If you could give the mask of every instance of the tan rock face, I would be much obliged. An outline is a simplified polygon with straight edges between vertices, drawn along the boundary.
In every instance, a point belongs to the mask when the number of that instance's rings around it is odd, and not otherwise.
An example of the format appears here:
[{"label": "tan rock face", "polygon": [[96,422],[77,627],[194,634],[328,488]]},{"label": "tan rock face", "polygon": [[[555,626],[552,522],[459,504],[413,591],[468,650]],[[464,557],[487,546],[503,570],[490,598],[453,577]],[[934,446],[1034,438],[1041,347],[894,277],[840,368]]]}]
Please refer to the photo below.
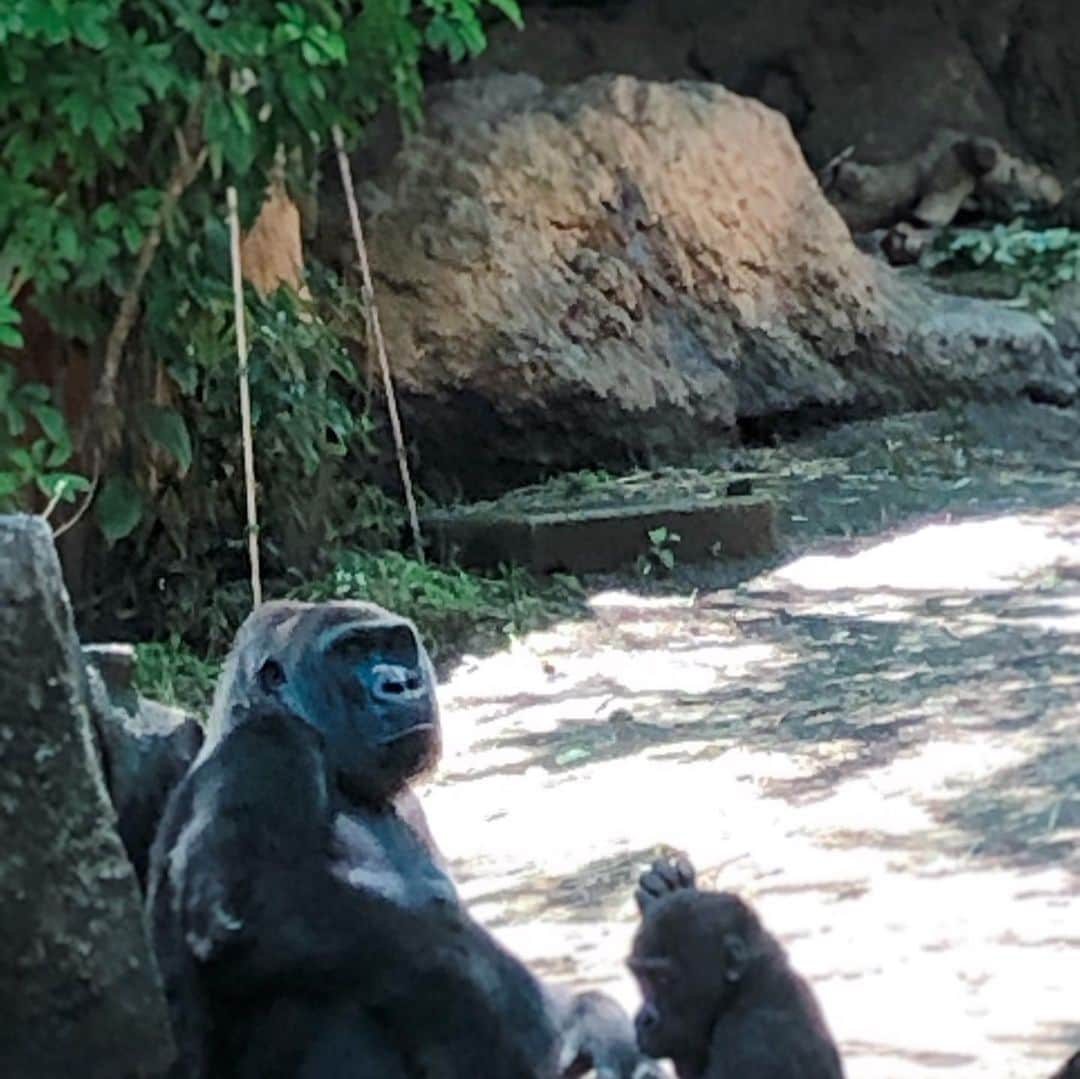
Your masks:
[{"label": "tan rock face", "polygon": [[[615,456],[681,456],[732,433],[738,421],[809,409],[914,406],[952,386],[965,392],[1018,392],[1034,379],[1071,393],[1072,381],[1051,339],[1033,320],[966,301],[930,300],[858,251],[840,217],[824,198],[783,117],[759,103],[705,83],[658,84],[607,75],[552,92],[529,76],[509,76],[453,84],[431,111],[428,128],[399,154],[390,172],[365,193],[380,308],[393,362],[427,463],[457,470],[471,454],[497,447],[513,472],[592,463]],[[979,342],[981,375],[969,361],[974,333]]]},{"label": "tan rock face", "polygon": [[284,284],[303,295],[307,295],[303,277],[304,265],[300,212],[280,180],[276,180],[268,188],[266,198],[252,227],[244,236],[241,243],[241,263],[243,276],[265,297]]}]

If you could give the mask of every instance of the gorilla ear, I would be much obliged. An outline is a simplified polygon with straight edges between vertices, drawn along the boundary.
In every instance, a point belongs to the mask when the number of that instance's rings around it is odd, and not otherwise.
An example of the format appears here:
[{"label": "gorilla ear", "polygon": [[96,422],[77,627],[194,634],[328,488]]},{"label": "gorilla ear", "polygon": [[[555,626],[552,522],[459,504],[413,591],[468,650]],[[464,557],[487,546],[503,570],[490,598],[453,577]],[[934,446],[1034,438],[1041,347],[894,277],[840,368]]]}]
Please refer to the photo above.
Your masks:
[{"label": "gorilla ear", "polygon": [[287,680],[283,667],[276,659],[271,658],[264,661],[257,674],[257,679],[260,689],[269,694],[275,693]]},{"label": "gorilla ear", "polygon": [[744,938],[739,933],[729,932],[724,935],[723,941],[725,954],[724,973],[725,980],[731,983],[736,983],[741,980],[749,961],[749,950]]}]

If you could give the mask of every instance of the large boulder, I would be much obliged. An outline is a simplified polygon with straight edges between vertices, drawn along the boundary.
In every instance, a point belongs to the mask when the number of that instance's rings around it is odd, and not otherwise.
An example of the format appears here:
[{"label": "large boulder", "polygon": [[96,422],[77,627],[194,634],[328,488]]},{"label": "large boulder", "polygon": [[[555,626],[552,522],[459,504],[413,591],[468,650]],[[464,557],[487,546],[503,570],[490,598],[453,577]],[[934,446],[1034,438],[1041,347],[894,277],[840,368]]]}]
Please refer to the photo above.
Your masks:
[{"label": "large boulder", "polygon": [[97,762],[88,707],[85,671],[49,529],[40,518],[0,517],[0,801],[0,1016],[0,1075],[38,1079],[138,1079],[165,1074],[174,1055],[167,1010],[148,943],[136,879],[115,829],[115,819]]},{"label": "large boulder", "polygon": [[[398,154],[390,171],[364,192],[380,310],[394,366],[426,468],[446,469],[474,487],[597,462],[685,456],[744,427],[761,431],[782,416],[921,407],[947,396],[990,397],[1032,393],[1055,400],[1073,397],[1077,374],[1036,318],[974,300],[945,298],[912,284],[857,250],[844,223],[823,196],[783,116],[759,103],[708,83],[659,84],[606,75],[554,91],[528,75],[451,83],[430,110],[427,128]],[[486,458],[483,470],[468,467],[479,454]]]}]

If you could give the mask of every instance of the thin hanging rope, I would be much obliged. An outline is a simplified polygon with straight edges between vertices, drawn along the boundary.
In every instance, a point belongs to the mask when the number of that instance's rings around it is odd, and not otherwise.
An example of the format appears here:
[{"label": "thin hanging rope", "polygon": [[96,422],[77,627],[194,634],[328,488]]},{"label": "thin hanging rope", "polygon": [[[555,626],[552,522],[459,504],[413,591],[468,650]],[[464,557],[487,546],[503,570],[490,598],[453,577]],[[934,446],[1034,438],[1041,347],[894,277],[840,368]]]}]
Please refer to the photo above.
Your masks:
[{"label": "thin hanging rope", "polygon": [[234,298],[234,315],[237,347],[241,426],[247,509],[247,530],[253,606],[258,607],[262,602],[262,595],[259,554],[256,490],[248,368],[248,354],[240,247],[240,232],[236,189],[231,186],[227,190],[227,202],[231,244],[232,279]]},{"label": "thin hanging rope", "polygon": [[381,370],[388,410],[417,559],[424,563],[423,546],[417,510],[389,362],[381,327],[352,178],[351,168],[344,146],[343,136],[339,125],[334,125],[332,133],[362,277],[362,293]]}]

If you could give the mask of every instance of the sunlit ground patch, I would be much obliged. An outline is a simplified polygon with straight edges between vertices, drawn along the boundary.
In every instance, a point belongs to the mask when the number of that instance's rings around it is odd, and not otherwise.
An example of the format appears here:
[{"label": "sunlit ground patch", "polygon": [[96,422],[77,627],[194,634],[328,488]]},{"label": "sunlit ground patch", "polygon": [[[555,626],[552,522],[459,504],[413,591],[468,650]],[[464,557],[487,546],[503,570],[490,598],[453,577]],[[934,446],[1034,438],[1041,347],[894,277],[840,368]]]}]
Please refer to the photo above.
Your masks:
[{"label": "sunlit ground patch", "polygon": [[815,984],[847,1055],[849,1079],[980,1079],[1047,1076],[1079,1039],[1075,985],[1080,962],[1080,508],[926,525],[797,559],[716,603],[707,596],[644,597],[617,591],[591,597],[592,620],[563,624],[462,669],[444,687],[448,757],[424,801],[477,915],[548,975],[567,982],[605,986],[631,1006],[634,992],[622,968],[635,920],[631,888],[640,865],[666,845],[689,851],[709,885],[736,889],[752,899]]}]

